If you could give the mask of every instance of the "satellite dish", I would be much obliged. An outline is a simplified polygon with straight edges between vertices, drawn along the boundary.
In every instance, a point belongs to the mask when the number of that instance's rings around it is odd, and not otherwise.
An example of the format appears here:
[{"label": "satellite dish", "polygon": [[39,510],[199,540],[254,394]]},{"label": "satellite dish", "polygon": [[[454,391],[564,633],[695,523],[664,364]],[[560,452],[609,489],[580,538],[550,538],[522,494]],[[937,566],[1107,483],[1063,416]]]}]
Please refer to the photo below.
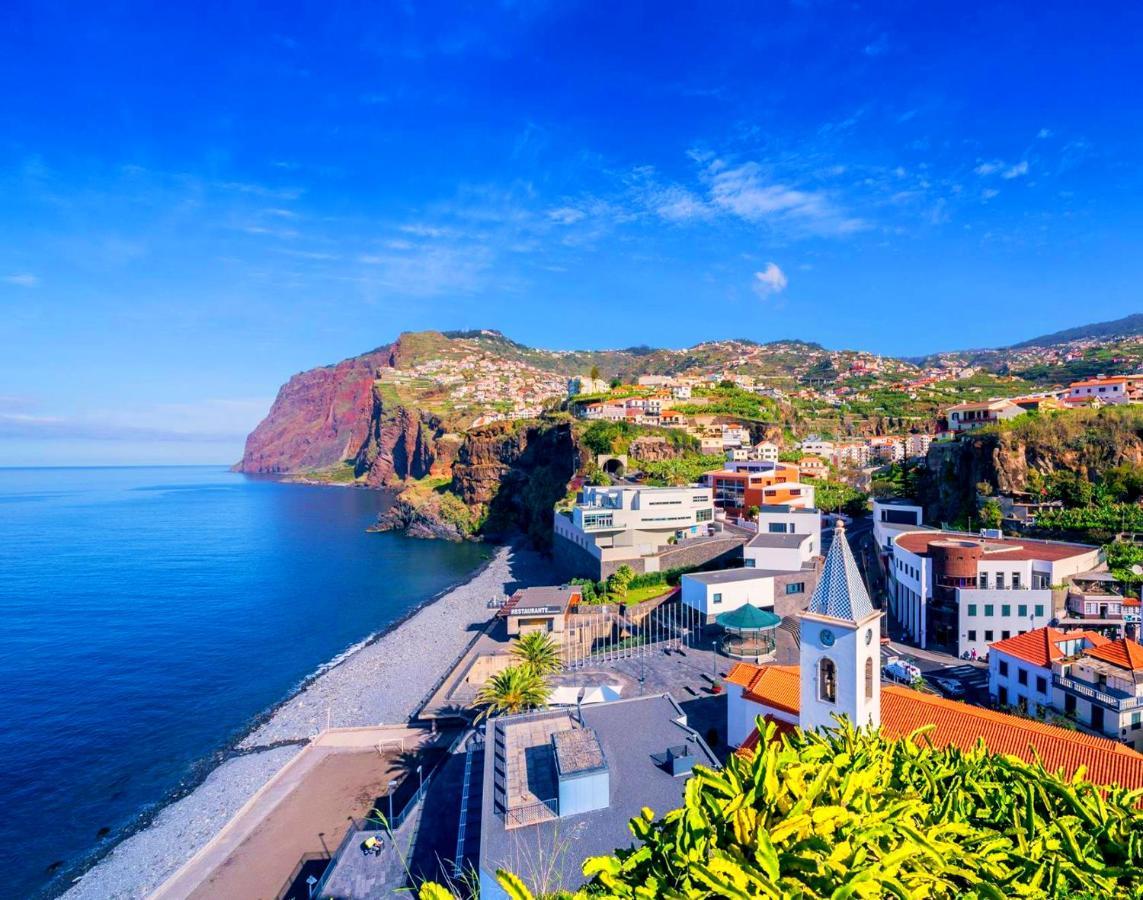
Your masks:
[{"label": "satellite dish", "polygon": [[1130,570],[1134,575],[1139,576],[1143,576],[1143,565],[1137,564],[1133,564]]}]

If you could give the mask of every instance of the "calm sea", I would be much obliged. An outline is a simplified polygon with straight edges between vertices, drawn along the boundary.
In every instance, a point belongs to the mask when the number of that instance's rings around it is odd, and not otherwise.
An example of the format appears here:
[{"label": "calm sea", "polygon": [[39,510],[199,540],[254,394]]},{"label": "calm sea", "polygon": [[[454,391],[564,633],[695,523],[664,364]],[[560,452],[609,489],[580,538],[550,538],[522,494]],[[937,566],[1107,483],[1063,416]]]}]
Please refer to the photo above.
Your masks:
[{"label": "calm sea", "polygon": [[233,474],[218,467],[169,468],[0,469],[0,864],[7,896],[25,896],[43,889],[53,862],[73,863],[98,845],[101,833],[115,835],[199,773],[206,759],[226,747],[260,713],[280,701],[320,665],[476,570],[488,548],[365,533],[385,499],[376,492],[282,484]]}]

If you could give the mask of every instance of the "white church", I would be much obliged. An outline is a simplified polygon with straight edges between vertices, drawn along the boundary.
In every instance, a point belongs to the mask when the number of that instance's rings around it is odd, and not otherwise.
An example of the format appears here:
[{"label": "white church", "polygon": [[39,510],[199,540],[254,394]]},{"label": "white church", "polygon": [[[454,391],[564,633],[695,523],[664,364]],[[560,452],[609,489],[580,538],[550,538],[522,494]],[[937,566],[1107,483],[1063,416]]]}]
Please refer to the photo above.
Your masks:
[{"label": "white church", "polygon": [[1038,757],[1050,771],[1061,771],[1068,779],[1083,766],[1087,778],[1097,784],[1118,784],[1128,789],[1143,788],[1143,755],[1116,741],[964,703],[896,684],[880,683],[880,611],[874,608],[847,541],[843,524],[839,522],[819,582],[801,619],[798,666],[734,664],[727,677],[728,742],[742,754],[752,752],[761,738],[756,724],[759,719],[776,724],[778,732],[835,728],[839,715],[863,726],[879,727],[888,738],[904,738],[929,725],[921,739],[937,747],[953,745],[969,750],[981,739],[991,752],[1015,755],[1029,761]]}]

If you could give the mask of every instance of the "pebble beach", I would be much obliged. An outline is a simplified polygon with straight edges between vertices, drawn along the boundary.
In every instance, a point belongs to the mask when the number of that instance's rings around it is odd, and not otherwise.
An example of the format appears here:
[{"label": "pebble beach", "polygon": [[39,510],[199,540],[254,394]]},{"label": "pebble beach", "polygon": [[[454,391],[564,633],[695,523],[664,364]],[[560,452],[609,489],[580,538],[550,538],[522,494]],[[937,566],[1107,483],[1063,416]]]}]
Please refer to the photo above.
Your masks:
[{"label": "pebble beach", "polygon": [[258,724],[194,790],[163,808],[148,825],[121,841],[62,895],[69,900],[103,900],[146,897],[196,853],[256,791],[328,724],[338,727],[401,723],[408,719],[469,644],[479,627],[492,615],[486,603],[520,587],[550,581],[550,562],[533,552],[516,547],[500,547],[474,577],[439,596],[382,634],[345,653],[322,670]]}]

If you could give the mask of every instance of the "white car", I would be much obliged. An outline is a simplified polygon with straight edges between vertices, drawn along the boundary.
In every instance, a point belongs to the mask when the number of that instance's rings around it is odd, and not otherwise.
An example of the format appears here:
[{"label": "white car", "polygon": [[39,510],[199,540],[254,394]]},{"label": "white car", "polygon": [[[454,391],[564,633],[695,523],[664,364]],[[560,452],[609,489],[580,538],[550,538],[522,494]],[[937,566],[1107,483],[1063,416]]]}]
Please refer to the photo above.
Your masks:
[{"label": "white car", "polygon": [[914,665],[898,657],[892,657],[883,668],[883,675],[893,681],[909,684],[913,683],[922,678],[922,672]]}]

